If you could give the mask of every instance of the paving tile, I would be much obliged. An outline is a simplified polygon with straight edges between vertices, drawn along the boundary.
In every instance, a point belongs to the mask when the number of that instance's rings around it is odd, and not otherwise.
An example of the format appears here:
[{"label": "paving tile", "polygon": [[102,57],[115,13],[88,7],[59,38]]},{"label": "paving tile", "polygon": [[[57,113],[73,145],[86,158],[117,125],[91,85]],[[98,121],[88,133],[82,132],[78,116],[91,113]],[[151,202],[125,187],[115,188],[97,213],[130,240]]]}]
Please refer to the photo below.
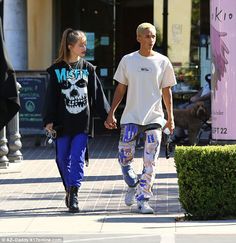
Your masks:
[{"label": "paving tile", "polygon": [[[157,173],[155,182],[153,188],[153,198],[149,201],[155,211],[155,215],[151,216],[143,216],[137,213],[136,206],[128,207],[124,204],[124,199],[127,188],[124,182],[118,162],[117,157],[118,137],[116,134],[109,135],[97,136],[89,141],[89,149],[90,159],[89,166],[85,168],[85,177],[79,192],[79,204],[81,212],[75,215],[68,213],[64,203],[65,194],[55,161],[55,152],[53,146],[35,146],[31,137],[22,139],[23,145],[22,151],[24,159],[21,163],[10,165],[9,169],[0,172],[0,232],[36,232],[47,233],[52,232],[65,233],[73,233],[72,227],[79,227],[81,232],[87,232],[93,228],[94,232],[111,232],[114,226],[120,227],[121,232],[126,232],[129,228],[125,228],[125,223],[123,219],[127,218],[127,222],[134,223],[138,220],[143,221],[147,221],[142,228],[154,227],[155,224],[165,219],[169,223],[168,227],[173,227],[174,215],[179,215],[183,214],[178,199],[178,193],[177,176],[174,164],[173,158],[166,160],[164,157],[164,151],[162,147],[159,161],[157,165]],[[142,170],[142,151],[138,150],[135,156],[134,168],[140,174]]]}]

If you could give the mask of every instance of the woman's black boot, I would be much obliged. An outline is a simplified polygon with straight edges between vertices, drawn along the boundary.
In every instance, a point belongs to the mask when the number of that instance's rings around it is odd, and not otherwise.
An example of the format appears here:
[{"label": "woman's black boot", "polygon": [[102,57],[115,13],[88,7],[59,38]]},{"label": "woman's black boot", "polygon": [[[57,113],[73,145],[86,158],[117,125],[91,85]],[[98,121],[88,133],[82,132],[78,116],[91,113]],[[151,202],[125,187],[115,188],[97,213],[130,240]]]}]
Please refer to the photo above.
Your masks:
[{"label": "woman's black boot", "polygon": [[71,186],[69,190],[69,196],[68,200],[69,206],[68,204],[69,210],[69,212],[79,212],[78,201],[78,187],[74,186]]}]

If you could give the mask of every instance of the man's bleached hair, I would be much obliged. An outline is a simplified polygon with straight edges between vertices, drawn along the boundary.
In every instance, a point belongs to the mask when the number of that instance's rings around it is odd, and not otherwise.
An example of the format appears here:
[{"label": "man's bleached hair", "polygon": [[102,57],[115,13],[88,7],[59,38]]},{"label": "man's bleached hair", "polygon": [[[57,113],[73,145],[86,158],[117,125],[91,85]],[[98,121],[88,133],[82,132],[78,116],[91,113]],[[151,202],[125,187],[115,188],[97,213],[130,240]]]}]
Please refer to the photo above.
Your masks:
[{"label": "man's bleached hair", "polygon": [[154,29],[156,33],[156,29],[155,26],[149,23],[143,23],[141,24],[137,27],[136,34],[138,35],[143,33],[145,31],[143,30],[150,29]]}]

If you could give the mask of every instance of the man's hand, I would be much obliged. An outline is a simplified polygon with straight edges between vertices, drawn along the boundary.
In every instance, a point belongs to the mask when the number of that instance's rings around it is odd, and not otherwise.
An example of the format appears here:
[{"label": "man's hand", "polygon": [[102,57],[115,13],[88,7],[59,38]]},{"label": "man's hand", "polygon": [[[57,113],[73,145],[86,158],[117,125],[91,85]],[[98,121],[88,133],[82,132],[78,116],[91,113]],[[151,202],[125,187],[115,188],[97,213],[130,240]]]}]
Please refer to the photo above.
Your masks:
[{"label": "man's hand", "polygon": [[162,129],[168,128],[170,132],[170,134],[173,134],[175,127],[174,120],[172,119],[168,119],[166,123],[164,128]]}]

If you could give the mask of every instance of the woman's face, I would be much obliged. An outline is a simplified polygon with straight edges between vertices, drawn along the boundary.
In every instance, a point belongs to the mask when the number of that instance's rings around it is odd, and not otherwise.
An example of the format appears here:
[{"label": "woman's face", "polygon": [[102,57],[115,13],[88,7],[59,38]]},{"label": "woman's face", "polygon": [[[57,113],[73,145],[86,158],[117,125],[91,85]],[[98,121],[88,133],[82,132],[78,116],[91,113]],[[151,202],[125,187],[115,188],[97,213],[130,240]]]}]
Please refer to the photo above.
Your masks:
[{"label": "woman's face", "polygon": [[80,39],[73,45],[69,45],[70,55],[73,56],[77,56],[84,57],[86,53],[86,46],[87,44],[85,39]]}]

